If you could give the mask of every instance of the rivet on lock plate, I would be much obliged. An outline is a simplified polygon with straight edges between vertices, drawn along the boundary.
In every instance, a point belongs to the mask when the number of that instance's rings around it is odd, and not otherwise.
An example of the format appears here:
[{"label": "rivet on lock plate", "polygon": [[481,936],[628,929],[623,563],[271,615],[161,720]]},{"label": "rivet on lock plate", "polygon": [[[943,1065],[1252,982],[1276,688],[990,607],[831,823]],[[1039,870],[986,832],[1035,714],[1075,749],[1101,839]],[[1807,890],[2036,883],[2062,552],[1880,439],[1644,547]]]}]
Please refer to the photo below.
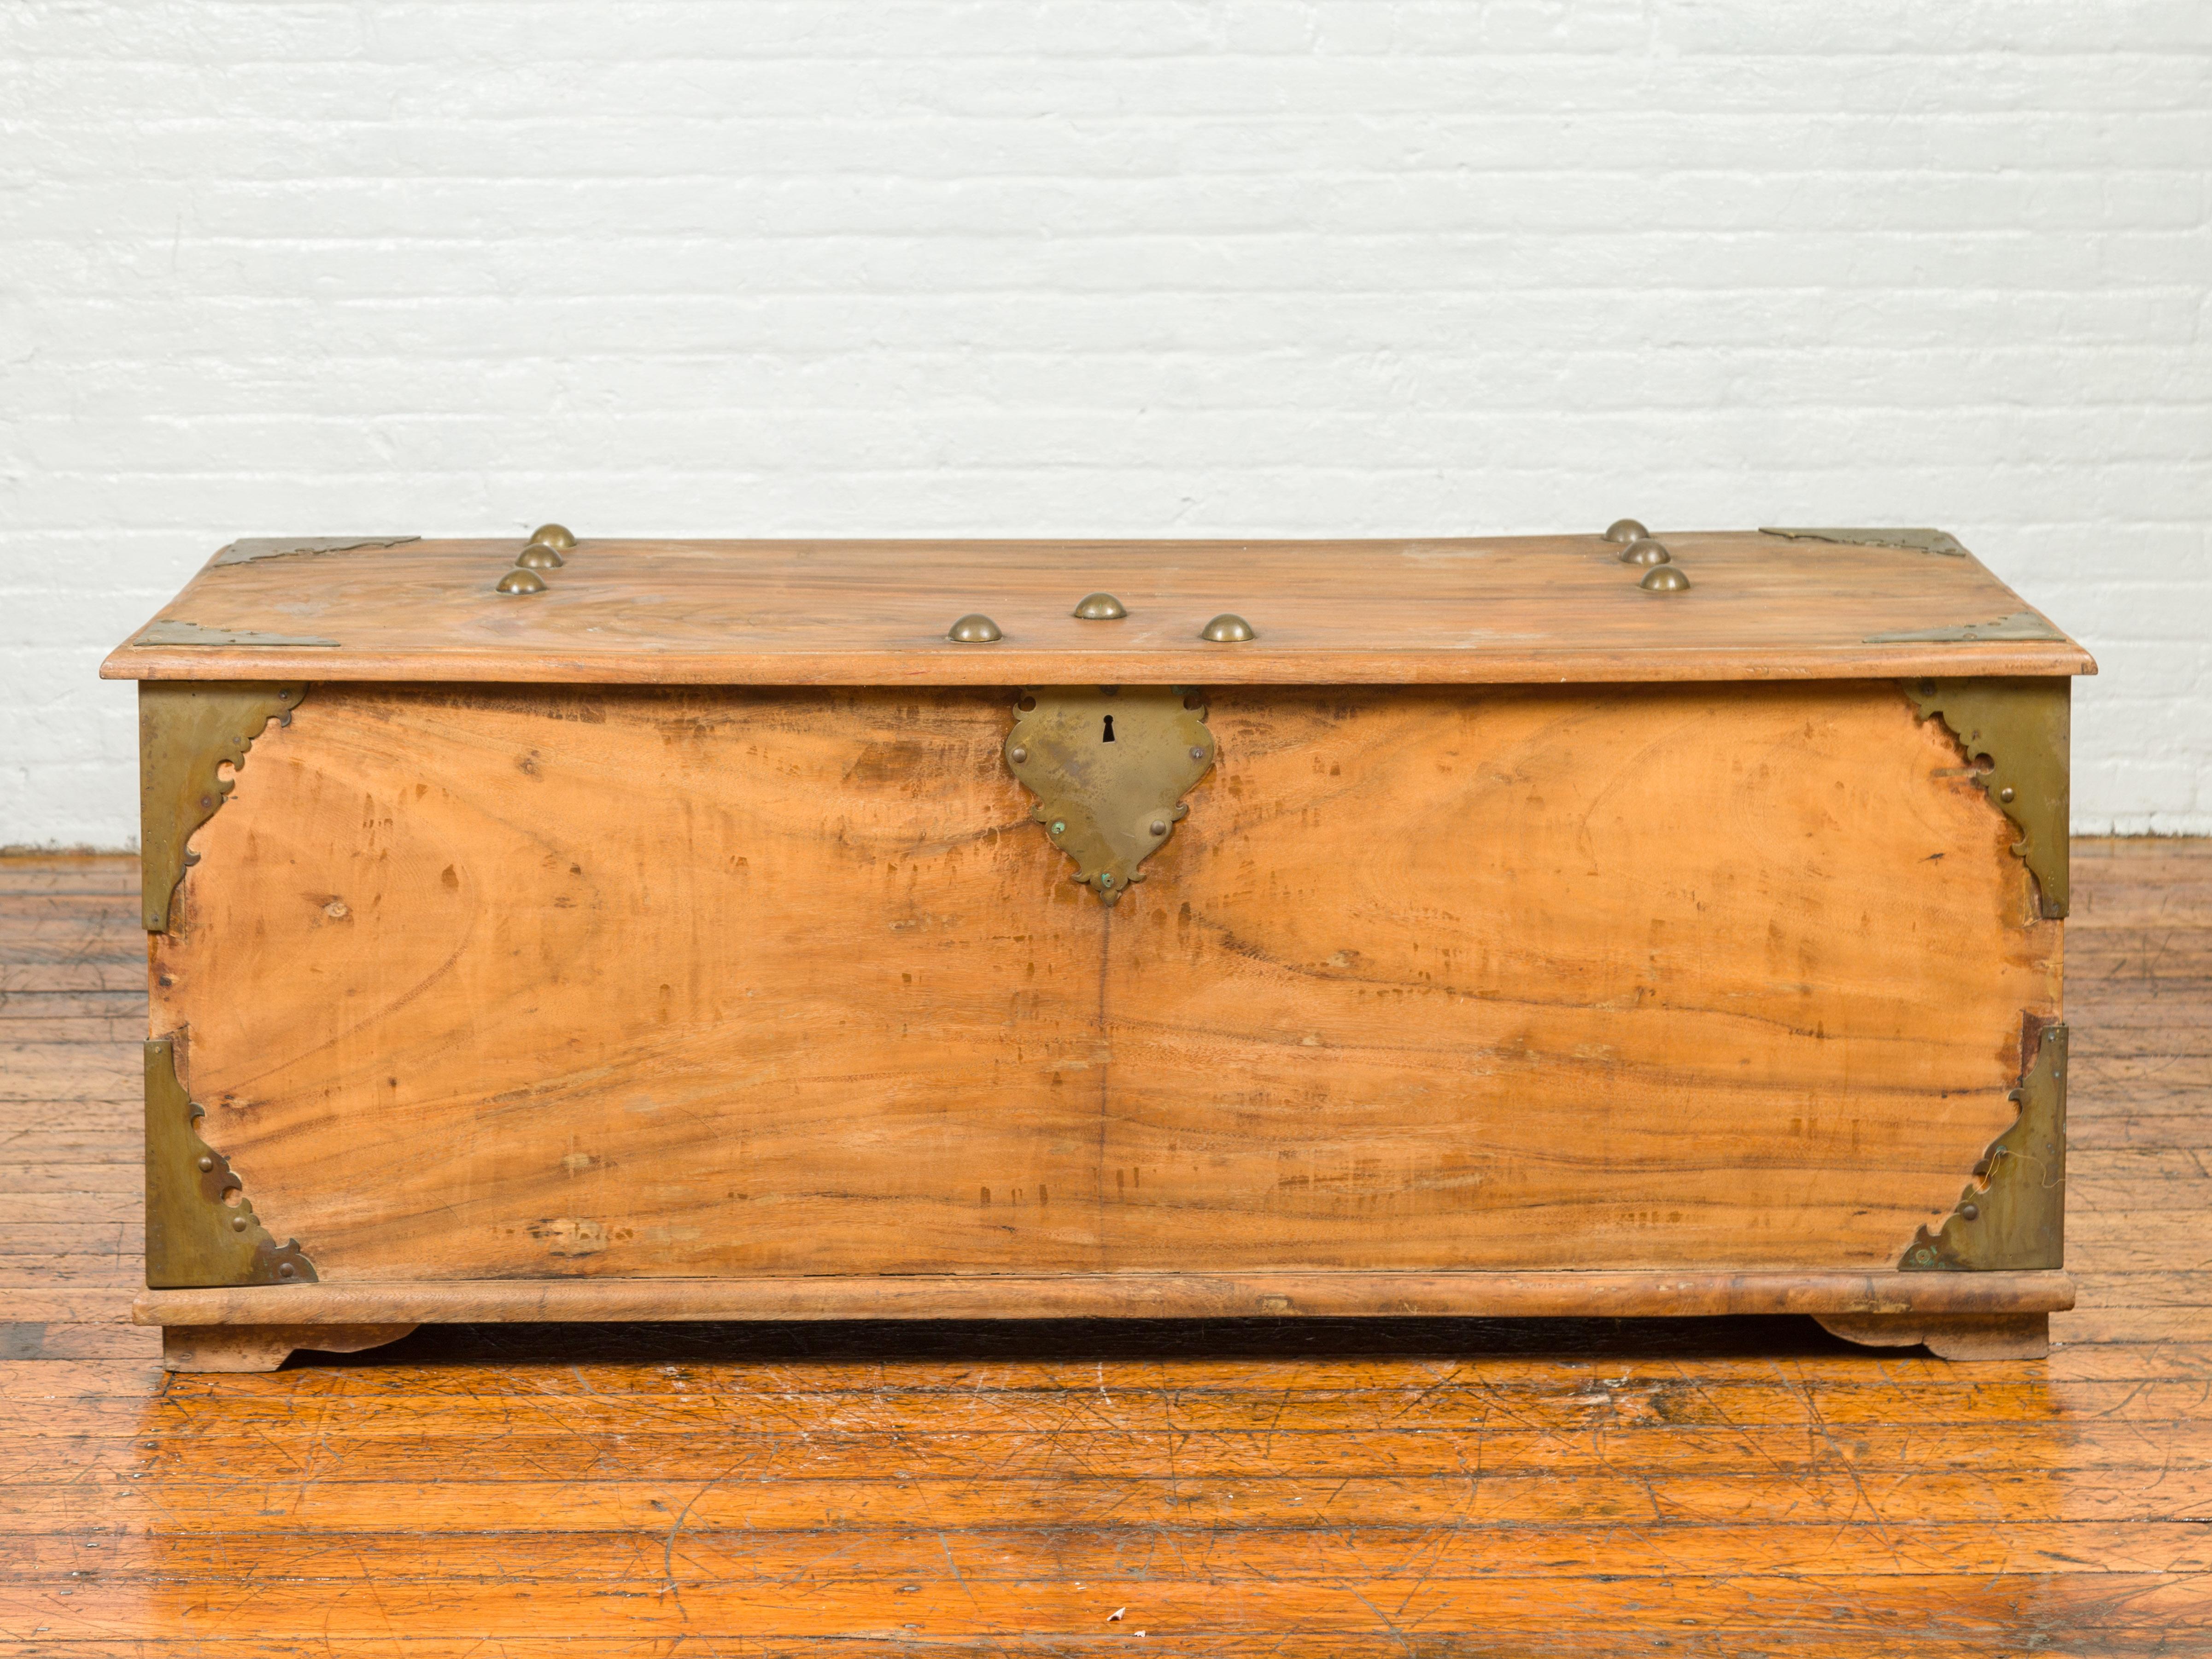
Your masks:
[{"label": "rivet on lock plate", "polygon": [[1024,693],[1004,751],[1014,775],[1040,799],[1031,816],[1077,866],[1071,878],[1091,888],[1103,903],[1115,905],[1130,884],[1145,879],[1138,866],[1165,842],[1188,810],[1180,799],[1213,764],[1217,744],[1205,723],[1203,699],[1188,687],[1035,687]]}]

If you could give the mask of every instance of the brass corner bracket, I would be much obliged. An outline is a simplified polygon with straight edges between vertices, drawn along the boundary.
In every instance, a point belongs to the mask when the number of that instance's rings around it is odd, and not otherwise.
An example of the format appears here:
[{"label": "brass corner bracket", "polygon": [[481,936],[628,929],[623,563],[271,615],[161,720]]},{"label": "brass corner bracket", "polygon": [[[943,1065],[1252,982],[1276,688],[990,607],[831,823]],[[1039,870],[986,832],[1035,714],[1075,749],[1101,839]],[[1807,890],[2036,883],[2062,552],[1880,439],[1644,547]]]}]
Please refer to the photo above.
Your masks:
[{"label": "brass corner bracket", "polygon": [[1035,687],[1024,693],[1003,751],[1014,775],[1040,799],[1030,816],[1078,866],[1072,879],[1091,888],[1103,904],[1115,905],[1130,884],[1145,879],[1137,866],[1166,841],[1188,810],[1180,799],[1212,766],[1217,749],[1200,697],[1185,687]]},{"label": "brass corner bracket", "polygon": [[1968,551],[1954,536],[1939,529],[1883,527],[1845,528],[1761,527],[1760,534],[1796,540],[1806,540],[1839,544],[1893,548],[1942,556],[1969,557]]},{"label": "brass corner bracket", "polygon": [[2070,680],[2061,677],[2028,679],[1920,680],[1905,687],[1922,720],[1937,717],[1954,735],[1970,763],[1986,759],[1990,766],[1973,774],[1973,780],[2021,833],[2011,850],[2023,860],[2037,883],[2040,915],[2048,919],[2064,918],[2069,909]]},{"label": "brass corner bracket", "polygon": [[186,866],[198,858],[185,850],[190,838],[222,806],[235,781],[221,775],[225,763],[236,769],[272,718],[287,724],[306,694],[306,684],[204,681],[147,681],[139,687],[143,926],[149,933],[167,933],[174,893]]},{"label": "brass corner bracket", "polygon": [[255,1214],[226,1158],[202,1139],[197,1127],[205,1110],[191,1101],[176,1076],[173,1038],[145,1042],[145,1251],[147,1285],[155,1289],[315,1282],[318,1274],[295,1238],[279,1246]]},{"label": "brass corner bracket", "polygon": [[1986,1151],[1954,1210],[1933,1236],[1923,1224],[1898,1265],[1901,1272],[2056,1269],[2063,1264],[2066,1068],[2069,1032],[2063,1024],[2043,1027],[2033,1058],[2010,1097],[2020,1106],[2017,1119]]}]

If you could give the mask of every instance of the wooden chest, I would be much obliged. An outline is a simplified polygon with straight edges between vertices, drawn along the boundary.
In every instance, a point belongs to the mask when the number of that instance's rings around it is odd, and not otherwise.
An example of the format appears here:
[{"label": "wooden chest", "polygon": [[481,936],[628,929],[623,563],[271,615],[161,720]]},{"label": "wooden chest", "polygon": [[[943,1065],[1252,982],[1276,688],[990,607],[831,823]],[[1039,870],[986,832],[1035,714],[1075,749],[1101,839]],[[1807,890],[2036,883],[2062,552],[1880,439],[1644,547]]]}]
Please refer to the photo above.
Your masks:
[{"label": "wooden chest", "polygon": [[835,543],[368,539],[234,543],[102,670],[142,682],[144,892],[153,994],[147,1078],[148,1321],[179,1368],[273,1365],[292,1347],[364,1347],[424,1321],[1805,1311],[1850,1338],[1966,1357],[2039,1352],[2049,1310],[2062,1308],[2069,683],[2091,659],[1940,532],[1844,529],[1661,535],[1347,543]]}]

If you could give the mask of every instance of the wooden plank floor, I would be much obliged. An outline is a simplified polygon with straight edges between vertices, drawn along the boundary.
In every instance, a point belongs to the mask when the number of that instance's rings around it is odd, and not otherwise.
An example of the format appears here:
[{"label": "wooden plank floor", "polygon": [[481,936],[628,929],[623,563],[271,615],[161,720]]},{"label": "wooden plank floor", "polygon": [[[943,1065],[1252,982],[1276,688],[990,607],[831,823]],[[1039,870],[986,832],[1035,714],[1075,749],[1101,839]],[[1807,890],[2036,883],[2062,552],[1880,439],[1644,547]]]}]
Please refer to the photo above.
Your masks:
[{"label": "wooden plank floor", "polygon": [[258,1376],[164,1376],[154,1335],[121,1322],[139,1267],[138,1090],[144,967],[131,862],[107,858],[0,860],[0,1656],[450,1656],[1068,1654],[1119,1645],[1157,1654],[2182,1655],[2212,1650],[2212,842],[2079,842],[2069,994],[2075,1041],[2069,1256],[2083,1290],[2049,1361],[1967,1366],[1845,1348],[1806,1321],[1260,1322],[1214,1326],[445,1328],[377,1353]]}]

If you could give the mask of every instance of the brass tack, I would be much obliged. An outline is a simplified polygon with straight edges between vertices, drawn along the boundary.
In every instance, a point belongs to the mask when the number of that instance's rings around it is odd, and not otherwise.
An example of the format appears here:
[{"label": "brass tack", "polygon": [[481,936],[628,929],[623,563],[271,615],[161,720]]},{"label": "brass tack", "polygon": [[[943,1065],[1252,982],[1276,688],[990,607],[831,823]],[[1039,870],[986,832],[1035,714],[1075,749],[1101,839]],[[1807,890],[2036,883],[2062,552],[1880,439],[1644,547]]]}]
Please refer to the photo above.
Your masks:
[{"label": "brass tack", "polygon": [[1150,824],[1150,833],[1155,836],[1164,836],[1168,832],[1168,825],[1164,821],[1156,820]]},{"label": "brass tack", "polygon": [[198,1168],[204,1172],[211,1172],[214,1167],[214,1160],[210,1156],[202,1155],[197,1161]]},{"label": "brass tack", "polygon": [[1256,637],[1255,630],[1244,618],[1234,613],[1221,613],[1211,620],[1201,631],[1200,638],[1212,642],[1238,642],[1248,641]]},{"label": "brass tack", "polygon": [[243,1215],[233,1217],[231,1224],[234,1231],[241,1233],[247,1230],[247,1220]]},{"label": "brass tack", "polygon": [[1018,764],[1025,763],[1028,757],[1028,752],[1025,747],[1018,746],[1010,750],[1010,758],[1012,763]]},{"label": "brass tack", "polygon": [[1617,556],[1621,562],[1635,565],[1653,566],[1669,562],[1672,556],[1662,544],[1648,537],[1640,538],[1627,544]]},{"label": "brass tack", "polygon": [[523,550],[517,560],[517,567],[536,570],[544,570],[561,568],[566,562],[560,552],[550,544],[533,541]]},{"label": "brass tack", "polygon": [[547,583],[533,570],[518,568],[507,573],[495,585],[495,592],[508,595],[527,595],[541,593],[547,591]]},{"label": "brass tack", "polygon": [[1977,1219],[1978,1216],[1978,1209],[1977,1205],[1971,1201],[1960,1205],[1959,1212],[1964,1218],[1970,1220]]},{"label": "brass tack", "polygon": [[970,613],[959,618],[948,631],[947,638],[957,643],[982,643],[1000,641],[1003,636],[1001,630],[991,618],[979,613]]},{"label": "brass tack", "polygon": [[1080,600],[1073,613],[1076,618],[1090,620],[1106,620],[1124,618],[1127,614],[1126,608],[1115,596],[1103,592],[1094,592]]},{"label": "brass tack", "polygon": [[289,1279],[295,1277],[295,1272],[294,1265],[289,1261],[278,1264],[277,1273],[280,1278]]},{"label": "brass tack", "polygon": [[1999,791],[1999,801],[2009,804],[2015,799],[2015,790],[2010,787],[2005,787]]},{"label": "brass tack", "polygon": [[1189,749],[1189,757],[1194,761],[1202,761],[1206,758],[1206,751],[1203,747],[1194,745]]},{"label": "brass tack", "polygon": [[577,540],[568,528],[556,523],[549,523],[541,526],[532,532],[529,539],[532,544],[542,544],[562,550],[574,549]]},{"label": "brass tack", "polygon": [[1643,524],[1632,519],[1622,519],[1613,522],[1604,532],[1605,539],[1617,543],[1626,544],[1647,538],[1650,532]]},{"label": "brass tack", "polygon": [[1056,820],[1052,823],[1050,833],[1055,836],[1062,834],[1066,831],[1066,825],[1064,820]]},{"label": "brass tack", "polygon": [[1690,580],[1679,567],[1669,564],[1654,567],[1646,573],[1638,585],[1646,591],[1662,593],[1677,592],[1687,590],[1691,585]]}]

